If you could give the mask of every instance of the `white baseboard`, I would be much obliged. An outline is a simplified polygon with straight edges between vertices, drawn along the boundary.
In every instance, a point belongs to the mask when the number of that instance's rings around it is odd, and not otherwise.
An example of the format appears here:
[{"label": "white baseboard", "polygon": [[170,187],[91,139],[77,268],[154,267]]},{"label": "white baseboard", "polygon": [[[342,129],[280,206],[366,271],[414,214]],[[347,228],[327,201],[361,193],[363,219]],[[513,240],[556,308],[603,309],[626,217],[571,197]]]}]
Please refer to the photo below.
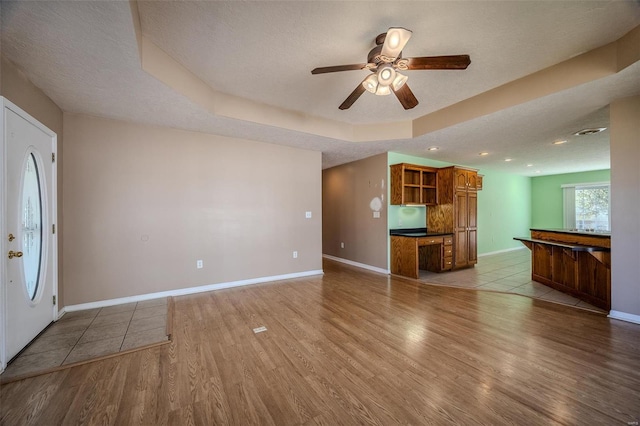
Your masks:
[{"label": "white baseboard", "polygon": [[388,275],[390,274],[390,271],[385,269],[365,264],[333,256],[325,254],[322,254],[323,258],[325,258],[350,265],[376,272]]},{"label": "white baseboard", "polygon": [[623,312],[611,310],[609,313],[608,317],[611,318],[637,324],[640,324],[640,315],[631,314]]},{"label": "white baseboard", "polygon": [[63,307],[62,309],[58,311],[58,314],[57,319],[59,319],[63,317],[66,312],[67,312],[66,307]]},{"label": "white baseboard", "polygon": [[500,250],[486,253],[478,254],[478,257],[481,257],[493,255],[503,253],[519,250],[525,249],[528,250],[526,247],[522,246],[523,247],[515,247],[507,249]]},{"label": "white baseboard", "polygon": [[123,304],[148,300],[164,297],[186,295],[241,286],[304,277],[323,274],[323,270],[312,270],[302,272],[243,280],[186,288],[172,290],[118,298],[66,306],[59,312],[59,318],[67,312],[99,308]]}]

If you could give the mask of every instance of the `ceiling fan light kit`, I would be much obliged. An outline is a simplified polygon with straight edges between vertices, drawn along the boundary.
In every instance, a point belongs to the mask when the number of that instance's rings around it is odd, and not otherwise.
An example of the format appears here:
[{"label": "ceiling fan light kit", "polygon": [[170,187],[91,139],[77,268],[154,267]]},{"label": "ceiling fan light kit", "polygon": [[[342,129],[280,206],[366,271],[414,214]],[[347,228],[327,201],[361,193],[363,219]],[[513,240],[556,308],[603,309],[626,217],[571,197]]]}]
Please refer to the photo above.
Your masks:
[{"label": "ceiling fan light kit", "polygon": [[396,72],[391,65],[386,64],[379,67],[377,75],[378,75],[378,80],[380,85],[388,86],[392,83],[395,78]]},{"label": "ceiling fan light kit", "polygon": [[382,59],[388,59],[384,62],[393,62],[398,57],[399,57],[402,50],[412,35],[411,31],[404,28],[396,27],[390,27],[384,39],[383,47],[380,54],[386,58]]},{"label": "ceiling fan light kit", "polygon": [[347,109],[366,91],[378,95],[388,95],[393,91],[405,110],[413,108],[418,105],[418,101],[406,83],[409,77],[402,74],[397,70],[416,70],[439,69],[443,70],[466,69],[470,63],[469,55],[460,55],[429,57],[402,58],[402,51],[412,35],[412,31],[399,27],[390,27],[388,31],[377,36],[375,40],[376,46],[368,53],[368,62],[364,64],[356,64],[315,68],[311,74],[318,74],[352,70],[368,70],[374,73],[364,79],[338,108],[342,110]]},{"label": "ceiling fan light kit", "polygon": [[392,84],[394,91],[398,91],[406,82],[408,79],[408,77],[398,72],[397,72],[394,80]]},{"label": "ceiling fan light kit", "polygon": [[372,74],[366,78],[365,79],[362,83],[365,89],[371,93],[376,93],[378,86],[378,80],[376,74]]}]

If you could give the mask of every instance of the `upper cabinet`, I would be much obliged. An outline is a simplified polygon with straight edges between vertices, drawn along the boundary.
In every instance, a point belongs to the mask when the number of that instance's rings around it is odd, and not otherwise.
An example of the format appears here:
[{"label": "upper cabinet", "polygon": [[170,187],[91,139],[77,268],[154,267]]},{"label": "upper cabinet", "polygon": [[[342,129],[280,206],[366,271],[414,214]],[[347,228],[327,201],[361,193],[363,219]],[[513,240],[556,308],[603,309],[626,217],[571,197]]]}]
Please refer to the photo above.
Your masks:
[{"label": "upper cabinet", "polygon": [[391,166],[391,197],[390,204],[395,205],[404,205],[408,204],[421,205],[436,205],[438,201],[437,169],[429,167],[402,163]]},{"label": "upper cabinet", "polygon": [[478,187],[479,185],[481,190],[481,182],[478,186],[478,175],[476,170],[465,169],[456,167],[455,170],[455,189],[465,191],[475,191],[479,189]]}]

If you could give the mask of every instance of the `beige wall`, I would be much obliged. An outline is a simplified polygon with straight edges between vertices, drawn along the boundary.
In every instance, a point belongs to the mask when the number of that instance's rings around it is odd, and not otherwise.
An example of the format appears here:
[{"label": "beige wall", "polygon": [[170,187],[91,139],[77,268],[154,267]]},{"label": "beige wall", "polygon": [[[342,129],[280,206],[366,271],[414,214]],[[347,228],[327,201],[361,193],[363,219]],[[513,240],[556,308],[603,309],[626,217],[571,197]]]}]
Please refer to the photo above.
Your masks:
[{"label": "beige wall", "polygon": [[[322,174],[323,194],[323,226],[322,231],[323,253],[329,255],[380,268],[387,270],[387,181],[387,153],[324,170]],[[379,218],[374,218],[370,203],[374,197],[381,198],[382,206]],[[340,242],[344,242],[345,247],[341,248]]]},{"label": "beige wall", "polygon": [[[64,192],[65,252],[63,266],[65,277],[66,304],[70,305],[155,292],[321,269],[321,153],[205,134],[154,127],[65,113]],[[204,269],[195,269],[198,258],[204,261]],[[305,211],[312,211],[314,217],[305,220]],[[298,250],[299,258],[293,259],[293,250]]]},{"label": "beige wall", "polygon": [[629,314],[640,316],[640,254],[640,222],[639,218],[640,204],[640,96],[613,101],[610,108],[611,186],[612,242],[612,310]]},{"label": "beige wall", "polygon": [[[63,114],[61,109],[45,94],[26,78],[24,74],[11,62],[2,57],[1,62],[0,95],[14,103],[57,134],[57,148],[58,154],[57,169],[58,191],[58,222],[57,226],[58,232],[58,249],[59,260],[61,260],[63,243],[62,232],[62,196],[63,190],[62,185],[63,121]],[[58,291],[59,305],[63,307],[64,299],[63,272],[59,267],[58,272]]]}]

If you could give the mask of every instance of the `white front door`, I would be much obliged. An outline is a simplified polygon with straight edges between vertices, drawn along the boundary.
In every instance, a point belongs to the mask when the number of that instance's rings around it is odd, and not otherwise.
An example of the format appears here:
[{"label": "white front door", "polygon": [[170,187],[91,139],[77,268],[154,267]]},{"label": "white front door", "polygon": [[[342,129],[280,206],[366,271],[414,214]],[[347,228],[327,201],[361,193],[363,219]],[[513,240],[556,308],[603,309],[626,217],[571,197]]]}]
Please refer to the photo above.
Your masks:
[{"label": "white front door", "polygon": [[3,212],[6,218],[4,225],[4,260],[6,277],[3,290],[4,294],[4,334],[2,367],[17,354],[50,323],[58,317],[53,298],[57,291],[56,268],[56,240],[53,227],[55,223],[55,166],[53,159],[57,140],[55,134],[13,104],[4,100],[3,113],[4,125],[3,134],[6,157],[4,162],[6,195]]}]

